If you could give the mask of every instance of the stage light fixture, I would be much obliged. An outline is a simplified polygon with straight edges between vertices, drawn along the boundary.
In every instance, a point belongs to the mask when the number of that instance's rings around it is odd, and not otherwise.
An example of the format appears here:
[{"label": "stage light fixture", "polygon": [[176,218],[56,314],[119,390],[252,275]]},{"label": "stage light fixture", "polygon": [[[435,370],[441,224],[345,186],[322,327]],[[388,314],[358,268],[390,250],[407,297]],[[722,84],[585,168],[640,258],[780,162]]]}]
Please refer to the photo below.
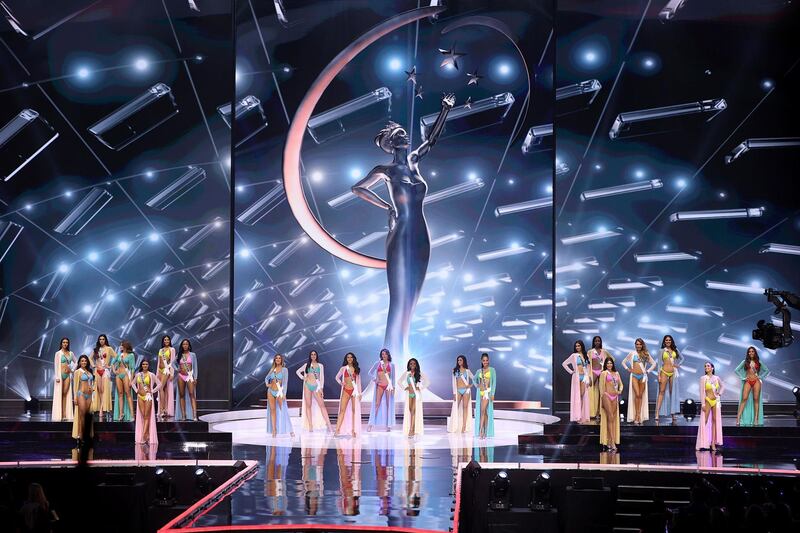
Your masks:
[{"label": "stage light fixture", "polygon": [[530,501],[529,506],[532,511],[549,511],[551,508],[551,482],[549,472],[542,472],[537,477],[535,481],[530,484]]},{"label": "stage light fixture", "polygon": [[205,468],[201,467],[197,467],[194,472],[195,485],[198,491],[206,495],[209,491],[212,480],[211,476],[208,473]]},{"label": "stage light fixture", "polygon": [[687,421],[691,421],[698,413],[698,407],[696,403],[693,399],[689,398],[684,401],[681,406],[681,412],[684,417]]},{"label": "stage light fixture", "polygon": [[620,398],[619,401],[619,416],[621,421],[626,421],[627,407],[627,402],[624,398]]},{"label": "stage light fixture", "polygon": [[497,511],[505,511],[511,509],[511,482],[507,471],[501,469],[490,483],[490,492],[489,509]]},{"label": "stage light fixture", "polygon": [[800,418],[800,388],[799,386],[795,386],[792,390],[792,394],[794,395],[796,403],[795,409],[793,414],[796,418]]},{"label": "stage light fixture", "polygon": [[162,467],[157,467],[154,474],[156,483],[156,498],[155,505],[168,507],[174,505],[176,501],[175,494],[175,485],[170,473]]},{"label": "stage light fixture", "polygon": [[24,403],[24,408],[27,416],[34,414],[38,414],[40,411],[40,403],[38,399],[32,397],[28,397]]}]

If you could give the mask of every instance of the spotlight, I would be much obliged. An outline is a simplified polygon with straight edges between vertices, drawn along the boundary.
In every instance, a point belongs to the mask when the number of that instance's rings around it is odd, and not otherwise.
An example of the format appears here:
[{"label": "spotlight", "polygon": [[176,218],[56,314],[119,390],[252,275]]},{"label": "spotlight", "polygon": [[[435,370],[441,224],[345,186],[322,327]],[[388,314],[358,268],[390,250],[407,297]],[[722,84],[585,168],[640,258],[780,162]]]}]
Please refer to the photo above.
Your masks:
[{"label": "spotlight", "polygon": [[174,505],[176,501],[175,494],[175,486],[171,474],[162,467],[157,467],[154,474],[156,483],[156,505],[168,507]]},{"label": "spotlight", "polygon": [[621,421],[625,422],[626,420],[627,406],[627,402],[624,398],[620,398],[619,403],[619,416]]},{"label": "spotlight", "polygon": [[144,71],[148,69],[149,67],[149,63],[147,59],[141,58],[137,58],[139,59],[136,59],[133,65],[136,70],[140,71]]},{"label": "spotlight", "polygon": [[529,506],[532,511],[549,511],[551,508],[551,485],[550,474],[547,472],[542,472],[537,477],[535,481],[530,484],[530,494],[531,496]]},{"label": "spotlight", "polygon": [[490,483],[490,494],[489,507],[491,510],[502,511],[511,510],[511,483],[507,470],[500,470]]},{"label": "spotlight", "polygon": [[212,481],[211,477],[206,470],[202,467],[197,467],[194,472],[194,476],[196,489],[204,495],[208,493],[210,488],[211,482]]},{"label": "spotlight", "polygon": [[796,386],[792,388],[792,394],[794,395],[796,402],[795,410],[793,414],[796,418],[800,418],[800,387]]},{"label": "spotlight", "polygon": [[24,408],[27,416],[29,416],[32,414],[38,414],[40,411],[40,404],[38,399],[30,397],[25,400],[24,404]]},{"label": "spotlight", "polygon": [[81,79],[85,79],[89,77],[90,73],[89,69],[85,67],[82,67],[78,69],[76,73],[77,77]]},{"label": "spotlight", "polygon": [[698,413],[698,407],[693,399],[689,398],[684,401],[681,407],[681,412],[684,417],[687,421],[691,421]]}]

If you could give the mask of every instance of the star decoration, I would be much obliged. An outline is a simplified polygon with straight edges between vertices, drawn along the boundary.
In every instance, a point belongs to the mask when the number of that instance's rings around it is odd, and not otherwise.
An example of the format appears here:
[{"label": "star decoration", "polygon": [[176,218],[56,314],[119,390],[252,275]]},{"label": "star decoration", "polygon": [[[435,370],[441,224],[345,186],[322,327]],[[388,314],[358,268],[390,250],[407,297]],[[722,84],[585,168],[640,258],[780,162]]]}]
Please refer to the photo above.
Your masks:
[{"label": "star decoration", "polygon": [[421,99],[423,99],[422,86],[423,85],[415,85],[415,97],[417,97]]},{"label": "star decoration", "polygon": [[468,78],[469,76],[468,86],[471,85],[477,85],[479,80],[483,78],[483,76],[478,75],[478,73],[477,69],[472,73],[467,73]]},{"label": "star decoration", "polygon": [[415,86],[417,84],[416,71],[416,66],[412,67],[411,71],[404,71],[407,76],[407,81],[408,81],[412,82]]},{"label": "star decoration", "polygon": [[439,52],[444,55],[444,57],[441,62],[440,67],[444,68],[448,65],[452,65],[456,69],[458,69],[458,65],[457,61],[459,57],[462,57],[466,55],[465,53],[458,53],[455,49],[455,42],[449,50],[439,49]]},{"label": "star decoration", "polygon": [[471,101],[471,97],[468,97],[463,106],[465,109],[471,109],[472,102]]}]

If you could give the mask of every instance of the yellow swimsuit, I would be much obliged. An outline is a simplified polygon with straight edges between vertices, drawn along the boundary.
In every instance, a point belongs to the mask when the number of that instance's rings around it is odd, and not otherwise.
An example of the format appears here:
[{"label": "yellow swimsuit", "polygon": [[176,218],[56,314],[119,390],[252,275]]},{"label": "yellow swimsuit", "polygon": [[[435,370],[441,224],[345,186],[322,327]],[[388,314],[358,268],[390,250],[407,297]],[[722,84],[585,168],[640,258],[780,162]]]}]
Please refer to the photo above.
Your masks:
[{"label": "yellow swimsuit", "polygon": [[713,409],[715,407],[718,401],[718,397],[711,398],[707,395],[709,391],[713,391],[715,394],[718,387],[717,383],[710,380],[707,380],[705,384],[706,395],[705,399]]},{"label": "yellow swimsuit", "polygon": [[[674,357],[669,356],[667,351],[664,351],[662,355],[662,361],[666,361],[666,360],[674,358]],[[662,366],[662,369],[660,369],[660,372],[664,374],[668,377],[672,377],[674,374],[674,369],[673,372],[669,372],[665,371]],[[674,351],[670,353],[674,354]]]}]

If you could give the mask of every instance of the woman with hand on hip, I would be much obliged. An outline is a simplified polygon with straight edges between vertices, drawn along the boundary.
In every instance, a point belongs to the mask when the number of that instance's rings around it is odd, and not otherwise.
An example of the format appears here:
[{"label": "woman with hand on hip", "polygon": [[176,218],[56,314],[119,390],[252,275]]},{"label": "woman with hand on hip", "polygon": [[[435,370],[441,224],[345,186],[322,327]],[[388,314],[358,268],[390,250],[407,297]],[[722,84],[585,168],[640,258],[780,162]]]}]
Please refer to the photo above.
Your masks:
[{"label": "woman with hand on hip", "polygon": [[745,359],[739,363],[735,372],[742,381],[742,387],[736,425],[748,426],[763,425],[763,400],[762,393],[763,379],[769,375],[770,371],[764,362],[760,361],[757,350],[754,346],[750,346],[747,350]]},{"label": "woman with hand on hip", "polygon": [[590,359],[586,353],[585,346],[582,340],[577,340],[574,344],[574,352],[562,363],[562,367],[572,376],[571,381],[570,408],[570,421],[582,423],[590,423],[590,407],[592,395],[592,387],[593,383]]},{"label": "woman with hand on hip", "polygon": [[627,412],[627,418],[635,424],[640,425],[649,418],[648,393],[648,375],[656,366],[656,361],[651,357],[643,339],[637,338],[634,344],[635,350],[630,352],[622,362],[623,368],[630,372],[629,383],[629,394]]},{"label": "woman with hand on hip", "polygon": [[361,433],[361,398],[362,392],[360,376],[360,369],[357,358],[351,351],[344,356],[343,365],[335,376],[335,380],[341,385],[340,402],[335,436],[339,436],[341,431],[349,433],[355,438]]},{"label": "woman with hand on hip", "polygon": [[132,381],[132,388],[137,400],[135,431],[135,443],[142,444],[158,445],[156,418],[154,406],[154,395],[163,385],[164,381],[158,380],[157,376],[150,371],[149,360],[143,359],[137,372]]},{"label": "woman with hand on hip", "polygon": [[495,369],[491,367],[489,357],[487,353],[481,354],[481,367],[475,376],[475,381],[478,393],[475,409],[475,432],[478,437],[482,439],[494,437],[494,421],[493,404],[497,383]]},{"label": "woman with hand on hip", "polygon": [[447,431],[450,433],[465,433],[473,431],[473,421],[471,413],[471,389],[474,384],[474,376],[469,369],[465,355],[459,355],[456,361],[456,365],[453,370],[452,381],[452,387],[454,398],[451,410],[451,414],[447,422]]},{"label": "woman with hand on hip", "polygon": [[109,346],[107,337],[104,333],[97,337],[96,345],[93,351],[90,362],[96,374],[95,381],[95,391],[92,400],[92,412],[98,412],[98,421],[103,421],[106,413],[110,415],[113,408],[112,404],[111,361],[116,354],[113,349]]},{"label": "woman with hand on hip", "polygon": [[83,442],[84,434],[84,424],[86,420],[86,415],[91,413],[91,401],[95,386],[95,378],[87,355],[81,355],[78,360],[78,365],[73,373],[72,378],[73,401],[75,408],[72,431],[72,437],[80,442]]},{"label": "woman with hand on hip", "polygon": [[131,381],[136,359],[130,342],[124,339],[121,344],[120,349],[116,356],[111,358],[111,367],[115,376],[114,405],[114,421],[132,421],[134,413],[133,404],[133,399],[131,393]]},{"label": "woman with hand on hip", "polygon": [[270,370],[265,378],[265,383],[267,387],[267,411],[266,415],[267,425],[267,432],[273,436],[289,434],[294,437],[293,429],[289,415],[286,394],[286,389],[288,386],[288,370],[285,366],[284,359],[282,354],[276,354]]},{"label": "woman with hand on hip", "polygon": [[397,387],[401,389],[405,392],[404,416],[403,425],[403,434],[409,437],[424,434],[424,424],[422,391],[427,388],[428,384],[427,377],[422,372],[418,361],[414,358],[410,358],[407,364],[407,369],[398,379]]},{"label": "woman with hand on hip", "polygon": [[623,389],[623,383],[612,358],[609,357],[604,360],[604,369],[601,373],[599,381],[600,387],[601,406],[600,443],[608,447],[610,451],[615,452],[620,441],[620,431],[619,398]]},{"label": "woman with hand on hip", "polygon": [[374,398],[371,406],[367,432],[371,431],[373,427],[378,427],[389,432],[395,423],[395,407],[394,388],[393,384],[394,376],[391,354],[389,350],[385,348],[379,353],[379,361],[372,366],[368,374],[375,385]]},{"label": "woman with hand on hip", "polygon": [[656,424],[659,424],[659,416],[671,416],[673,425],[676,423],[676,415],[680,413],[679,384],[679,373],[678,369],[683,359],[671,335],[665,335],[662,340],[660,356],[657,361],[659,365],[658,381],[659,385],[659,391],[657,399],[656,412]]},{"label": "woman with hand on hip", "polygon": [[704,366],[705,373],[700,380],[700,394],[702,402],[702,406],[696,442],[696,450],[709,449],[716,452],[716,446],[723,445],[721,406],[721,397],[724,387],[719,377],[715,375],[715,369],[712,363],[706,362]]},{"label": "woman with hand on hip", "polygon": [[601,416],[601,403],[599,377],[604,368],[604,362],[606,358],[614,359],[613,355],[603,348],[603,342],[601,336],[594,336],[592,340],[592,347],[588,353],[591,363],[591,369],[593,376],[593,386],[590,392],[592,399],[590,407],[590,415],[592,418]]},{"label": "woman with hand on hip", "polygon": [[57,422],[73,420],[74,407],[72,385],[72,374],[77,365],[77,360],[74,354],[70,349],[70,339],[65,337],[61,339],[60,348],[55,354],[54,359],[54,382],[52,412],[51,420]]},{"label": "woman with hand on hip", "polygon": [[198,420],[197,403],[196,396],[197,392],[198,370],[198,362],[196,354],[192,350],[191,342],[187,339],[183,339],[180,344],[179,353],[177,357],[178,369],[177,379],[178,393],[177,397],[178,401],[174,408],[175,420]]},{"label": "woman with hand on hip", "polygon": [[158,362],[157,367],[158,379],[160,384],[158,397],[159,417],[163,419],[174,417],[175,412],[174,383],[174,368],[176,357],[176,352],[171,343],[171,337],[165,334],[162,338],[162,345],[158,353]]},{"label": "woman with hand on hip", "polygon": [[324,380],[324,366],[319,360],[319,356],[317,350],[311,350],[306,364],[302,365],[297,369],[296,374],[303,382],[301,414],[302,429],[306,431],[313,431],[317,429],[327,429],[332,432],[332,428],[324,402],[323,396]]}]

